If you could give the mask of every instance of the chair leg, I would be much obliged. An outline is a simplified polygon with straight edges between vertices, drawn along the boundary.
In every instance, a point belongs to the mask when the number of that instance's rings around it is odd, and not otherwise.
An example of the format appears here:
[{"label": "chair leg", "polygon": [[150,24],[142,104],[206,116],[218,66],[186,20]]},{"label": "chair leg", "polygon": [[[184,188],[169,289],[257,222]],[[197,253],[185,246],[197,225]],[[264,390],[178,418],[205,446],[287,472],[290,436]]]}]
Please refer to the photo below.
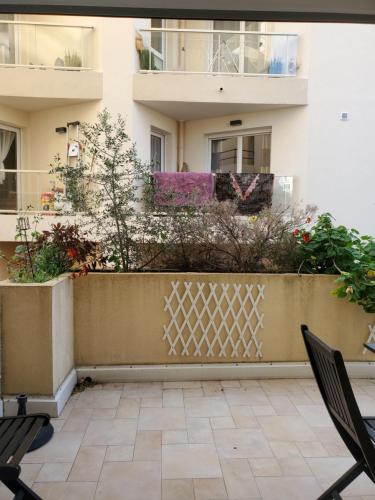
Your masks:
[{"label": "chair leg", "polygon": [[342,491],[354,480],[364,471],[364,462],[360,461],[355,464],[344,474],[329,488],[316,500],[337,500],[341,499],[340,492]]},{"label": "chair leg", "polygon": [[20,500],[44,500],[34,492],[20,479],[15,480],[4,480],[2,481],[5,486],[15,494],[15,499]]}]

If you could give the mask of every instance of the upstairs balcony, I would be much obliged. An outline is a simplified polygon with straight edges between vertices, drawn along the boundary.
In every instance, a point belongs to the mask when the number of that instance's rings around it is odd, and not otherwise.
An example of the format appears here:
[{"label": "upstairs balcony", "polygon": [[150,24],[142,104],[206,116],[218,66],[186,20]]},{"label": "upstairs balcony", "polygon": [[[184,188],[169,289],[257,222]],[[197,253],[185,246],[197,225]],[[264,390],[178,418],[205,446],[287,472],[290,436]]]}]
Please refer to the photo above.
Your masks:
[{"label": "upstairs balcony", "polygon": [[35,111],[63,104],[73,104],[102,98],[102,75],[94,70],[94,54],[92,53],[94,28],[90,26],[76,26],[60,24],[19,21],[0,21],[0,103],[25,111]]},{"label": "upstairs balcony", "polygon": [[140,30],[137,43],[139,58],[139,71],[134,77],[134,100],[181,120],[210,117],[239,112],[248,112],[273,108],[303,105],[307,105],[307,80],[298,76],[298,36],[294,34],[268,33],[262,32],[151,28]]}]

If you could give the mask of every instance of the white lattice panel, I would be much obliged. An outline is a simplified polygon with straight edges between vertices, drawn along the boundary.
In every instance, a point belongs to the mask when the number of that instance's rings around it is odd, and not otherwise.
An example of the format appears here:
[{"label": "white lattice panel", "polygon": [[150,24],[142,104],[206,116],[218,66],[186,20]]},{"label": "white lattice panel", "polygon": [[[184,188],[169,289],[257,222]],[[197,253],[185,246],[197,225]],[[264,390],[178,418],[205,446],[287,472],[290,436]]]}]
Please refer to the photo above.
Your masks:
[{"label": "white lattice panel", "polygon": [[[366,342],[366,343],[370,343],[375,342],[375,324],[373,325],[368,325],[369,332],[369,336]],[[368,352],[367,347],[363,349],[363,354],[369,353]]]},{"label": "white lattice panel", "polygon": [[262,357],[262,343],[257,337],[259,330],[263,328],[263,320],[264,314],[259,311],[260,301],[264,299],[264,291],[265,285],[231,284],[222,284],[210,282],[185,282],[175,281],[171,283],[172,290],[169,296],[164,298],[165,302],[164,310],[168,312],[170,317],[169,324],[163,325],[164,331],[163,340],[169,344],[169,355],[197,356],[242,357],[250,358],[253,352],[258,359]]}]

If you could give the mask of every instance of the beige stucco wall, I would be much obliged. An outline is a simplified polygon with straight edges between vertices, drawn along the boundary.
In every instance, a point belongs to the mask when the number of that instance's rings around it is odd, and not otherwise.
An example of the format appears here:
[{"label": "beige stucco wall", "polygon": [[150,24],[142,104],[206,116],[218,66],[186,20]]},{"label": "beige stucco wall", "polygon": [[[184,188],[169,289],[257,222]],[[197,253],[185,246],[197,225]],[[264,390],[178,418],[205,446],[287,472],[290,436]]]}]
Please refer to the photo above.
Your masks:
[{"label": "beige stucco wall", "polygon": [[2,394],[12,395],[24,392],[30,395],[53,396],[74,365],[73,354],[73,282],[67,277],[62,277],[42,284],[14,284],[7,281],[0,283],[0,297],[1,305],[0,328],[2,343]]},{"label": "beige stucco wall", "polygon": [[[314,276],[243,274],[201,274],[152,273],[148,274],[92,274],[75,282],[75,362],[77,366],[98,365],[235,362],[276,361],[302,361],[307,359],[299,328],[301,323],[306,323],[314,331],[333,346],[341,349],[346,360],[373,360],[371,354],[362,355],[362,344],[368,337],[368,324],[375,322],[375,315],[365,314],[360,307],[331,296],[330,292],[334,287],[333,276]],[[169,347],[163,339],[163,325],[169,324],[170,316],[164,309],[165,297],[170,295],[173,281],[201,282],[222,284],[265,285],[264,293],[265,298],[259,302],[258,312],[264,314],[264,328],[258,330],[257,339],[262,342],[263,358],[256,358],[253,345],[250,358],[242,356],[243,350],[239,350],[240,357],[226,357],[212,356],[180,356],[181,349],[177,348],[178,355],[168,355]],[[184,328],[184,336],[188,337],[188,329]],[[184,307],[191,307],[188,300]]]}]

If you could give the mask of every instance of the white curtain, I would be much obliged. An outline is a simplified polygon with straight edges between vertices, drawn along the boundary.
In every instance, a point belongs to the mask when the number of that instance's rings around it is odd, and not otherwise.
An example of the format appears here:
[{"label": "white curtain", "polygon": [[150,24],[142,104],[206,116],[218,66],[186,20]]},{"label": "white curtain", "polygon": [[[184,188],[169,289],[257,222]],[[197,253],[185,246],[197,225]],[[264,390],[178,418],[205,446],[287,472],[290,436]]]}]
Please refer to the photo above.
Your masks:
[{"label": "white curtain", "polygon": [[15,134],[16,133],[4,130],[0,130],[0,184],[4,183],[5,177],[5,172],[2,172],[5,168],[4,162],[8,154],[13,142],[15,138]]}]

